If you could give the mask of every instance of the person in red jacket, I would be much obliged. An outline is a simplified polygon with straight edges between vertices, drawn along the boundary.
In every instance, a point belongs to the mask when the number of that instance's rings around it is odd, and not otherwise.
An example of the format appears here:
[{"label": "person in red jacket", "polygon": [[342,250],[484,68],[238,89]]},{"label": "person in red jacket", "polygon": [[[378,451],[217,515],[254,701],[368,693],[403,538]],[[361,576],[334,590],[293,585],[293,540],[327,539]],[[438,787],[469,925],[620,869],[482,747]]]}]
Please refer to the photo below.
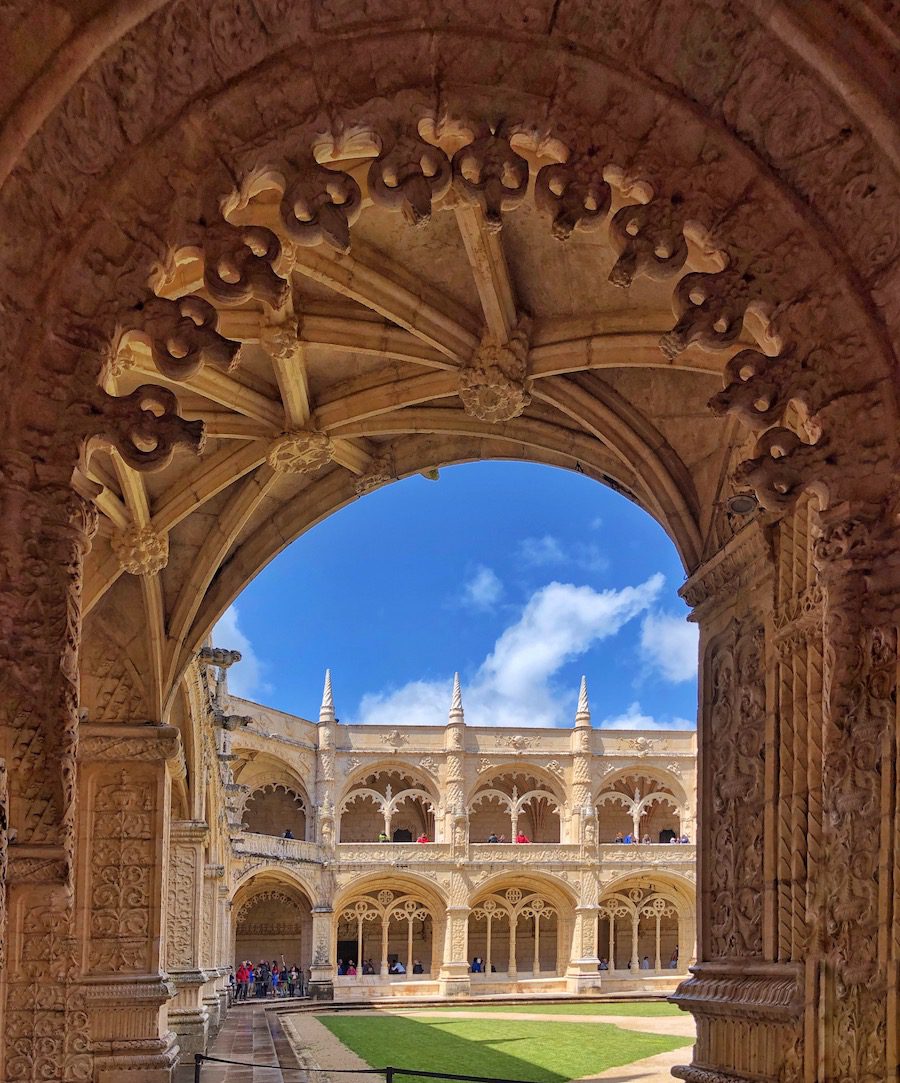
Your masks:
[{"label": "person in red jacket", "polygon": [[530,839],[525,834],[523,831],[519,830],[516,836],[515,841],[517,843],[530,843]]},{"label": "person in red jacket", "polygon": [[430,840],[427,834],[424,832],[416,839],[417,843],[429,843]]}]

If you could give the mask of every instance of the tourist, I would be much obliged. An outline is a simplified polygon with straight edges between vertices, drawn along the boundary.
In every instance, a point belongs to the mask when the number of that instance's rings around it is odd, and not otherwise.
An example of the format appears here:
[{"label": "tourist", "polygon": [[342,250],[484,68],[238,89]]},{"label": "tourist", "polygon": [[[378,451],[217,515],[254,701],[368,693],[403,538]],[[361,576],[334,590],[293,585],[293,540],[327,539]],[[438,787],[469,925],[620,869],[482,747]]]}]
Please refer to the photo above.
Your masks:
[{"label": "tourist", "polygon": [[298,968],[295,963],[288,972],[287,982],[288,996],[293,998],[296,989],[299,993],[298,987],[301,981],[301,976]]},{"label": "tourist", "polygon": [[679,837],[674,835],[670,838],[670,844],[678,844],[679,842]]},{"label": "tourist", "polygon": [[497,834],[491,831],[486,841],[489,843],[495,843],[499,842]]},{"label": "tourist", "polygon": [[427,834],[423,831],[420,835],[416,840],[417,843],[429,843],[430,840]]},{"label": "tourist", "polygon": [[357,969],[354,960],[350,960],[347,967],[346,972],[347,976],[357,976]]},{"label": "tourist", "polygon": [[649,834],[645,833],[641,840],[642,844],[651,844],[652,840]]},{"label": "tourist", "polygon": [[599,962],[598,969],[600,971],[609,971],[609,964],[606,958],[602,957]]},{"label": "tourist", "polygon": [[497,841],[502,844],[508,843],[505,835],[504,834],[500,834]]},{"label": "tourist", "polygon": [[516,835],[515,842],[519,844],[525,844],[530,843],[530,840],[524,832],[520,829]]},{"label": "tourist", "polygon": [[385,831],[381,831],[378,836],[378,842],[381,843],[389,842],[390,840],[389,835]]},{"label": "tourist", "polygon": [[375,973],[374,966],[370,958],[369,960],[364,960],[362,970],[362,975],[374,975]]},{"label": "tourist", "polygon": [[255,983],[256,979],[255,972],[252,962],[248,961],[246,965],[247,967],[247,986],[244,998],[245,1000],[252,989],[255,993]]},{"label": "tourist", "polygon": [[482,966],[480,957],[474,957],[470,968],[472,973],[482,973]]},{"label": "tourist", "polygon": [[618,844],[624,843],[625,840],[622,832],[617,832],[614,842]]},{"label": "tourist", "polygon": [[237,987],[237,1000],[241,1001],[246,999],[247,986],[248,980],[248,970],[246,962],[242,961],[237,971],[236,977]]},{"label": "tourist", "polygon": [[680,843],[683,844],[689,844],[689,837],[685,834],[683,834],[680,838]]},{"label": "tourist", "polygon": [[344,976],[345,972],[345,965],[343,959],[339,957],[337,968],[337,976]]},{"label": "tourist", "polygon": [[265,961],[261,961],[257,968],[256,975],[256,996],[261,999],[266,997],[268,990],[270,978],[270,970],[268,965]]},{"label": "tourist", "polygon": [[640,966],[640,970],[651,970],[649,958],[645,955],[642,960]]},{"label": "tourist", "polygon": [[389,974],[402,975],[406,975],[406,969],[403,963],[398,958],[391,966],[389,970]]},{"label": "tourist", "polygon": [[633,841],[633,836],[629,831],[622,840],[624,844],[631,844]]},{"label": "tourist", "polygon": [[294,839],[293,831],[289,828],[284,831],[284,832],[282,837],[286,839]]},{"label": "tourist", "polygon": [[413,966],[412,973],[415,974],[423,974],[424,970],[423,966],[420,960],[416,959]]}]

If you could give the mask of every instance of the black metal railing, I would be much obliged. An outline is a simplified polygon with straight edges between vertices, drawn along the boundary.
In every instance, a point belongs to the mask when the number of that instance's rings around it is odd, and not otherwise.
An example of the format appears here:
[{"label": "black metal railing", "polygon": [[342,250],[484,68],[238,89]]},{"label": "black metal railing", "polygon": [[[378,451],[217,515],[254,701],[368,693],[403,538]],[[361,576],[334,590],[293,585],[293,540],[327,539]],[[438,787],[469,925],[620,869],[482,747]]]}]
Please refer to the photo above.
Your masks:
[{"label": "black metal railing", "polygon": [[277,1070],[283,1073],[305,1073],[307,1078],[314,1073],[322,1073],[326,1075],[379,1075],[385,1078],[386,1083],[393,1083],[397,1077],[409,1077],[457,1081],[461,1083],[536,1083],[536,1081],[515,1080],[502,1077],[487,1077],[428,1071],[429,1070],[387,1066],[382,1068],[346,1069],[316,1066],[286,1067],[281,1065],[265,1064],[234,1060],[197,1053],[195,1057],[194,1083],[202,1083],[202,1070],[204,1063],[208,1062],[269,1070]]}]

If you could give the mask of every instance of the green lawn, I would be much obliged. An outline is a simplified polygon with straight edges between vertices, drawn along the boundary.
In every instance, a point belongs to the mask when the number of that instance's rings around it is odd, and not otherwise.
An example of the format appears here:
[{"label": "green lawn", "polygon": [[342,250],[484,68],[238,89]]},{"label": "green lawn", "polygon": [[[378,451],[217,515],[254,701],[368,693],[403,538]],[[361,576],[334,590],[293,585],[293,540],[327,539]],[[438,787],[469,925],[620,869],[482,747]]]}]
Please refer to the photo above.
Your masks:
[{"label": "green lawn", "polygon": [[[611,1024],[591,1024],[485,1019],[413,1019],[406,1016],[316,1016],[337,1038],[373,1067],[391,1066],[547,1083],[561,1083],[690,1044],[689,1039],[623,1031]],[[398,1083],[421,1078],[401,1076]]]},{"label": "green lawn", "polygon": [[683,1016],[685,1013],[675,1006],[664,1001],[642,1001],[644,1002],[552,1003],[509,1003],[485,1005],[450,1005],[437,1008],[423,1008],[422,1011],[457,1011],[495,1013],[524,1013],[540,1015],[610,1016],[661,1017]]}]

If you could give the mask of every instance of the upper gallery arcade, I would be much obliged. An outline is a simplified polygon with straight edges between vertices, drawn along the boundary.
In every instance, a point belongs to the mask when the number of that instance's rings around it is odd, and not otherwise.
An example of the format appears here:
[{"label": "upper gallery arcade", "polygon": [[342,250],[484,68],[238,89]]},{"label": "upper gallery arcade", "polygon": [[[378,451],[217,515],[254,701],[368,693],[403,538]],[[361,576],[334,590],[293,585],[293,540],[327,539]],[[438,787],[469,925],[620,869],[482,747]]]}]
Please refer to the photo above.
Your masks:
[{"label": "upper gallery arcade", "polygon": [[681,592],[700,628],[697,962],[675,995],[699,1020],[693,1062],[675,1071],[691,1081],[897,1081],[900,906],[896,691],[898,606],[897,349],[900,331],[896,8],[882,1],[540,0],[513,7],[477,0],[364,4],[333,0],[12,0],[0,12],[8,59],[0,92],[0,761],[0,1034],[0,1077],[13,1080],[169,1081],[176,1054],[165,928],[172,821],[181,823],[205,922],[230,901],[223,880],[226,812],[213,748],[199,731],[194,670],[215,621],[247,582],[296,536],[378,485],[470,459],[527,459],[579,471],[624,493],[664,526],[688,575]]}]

